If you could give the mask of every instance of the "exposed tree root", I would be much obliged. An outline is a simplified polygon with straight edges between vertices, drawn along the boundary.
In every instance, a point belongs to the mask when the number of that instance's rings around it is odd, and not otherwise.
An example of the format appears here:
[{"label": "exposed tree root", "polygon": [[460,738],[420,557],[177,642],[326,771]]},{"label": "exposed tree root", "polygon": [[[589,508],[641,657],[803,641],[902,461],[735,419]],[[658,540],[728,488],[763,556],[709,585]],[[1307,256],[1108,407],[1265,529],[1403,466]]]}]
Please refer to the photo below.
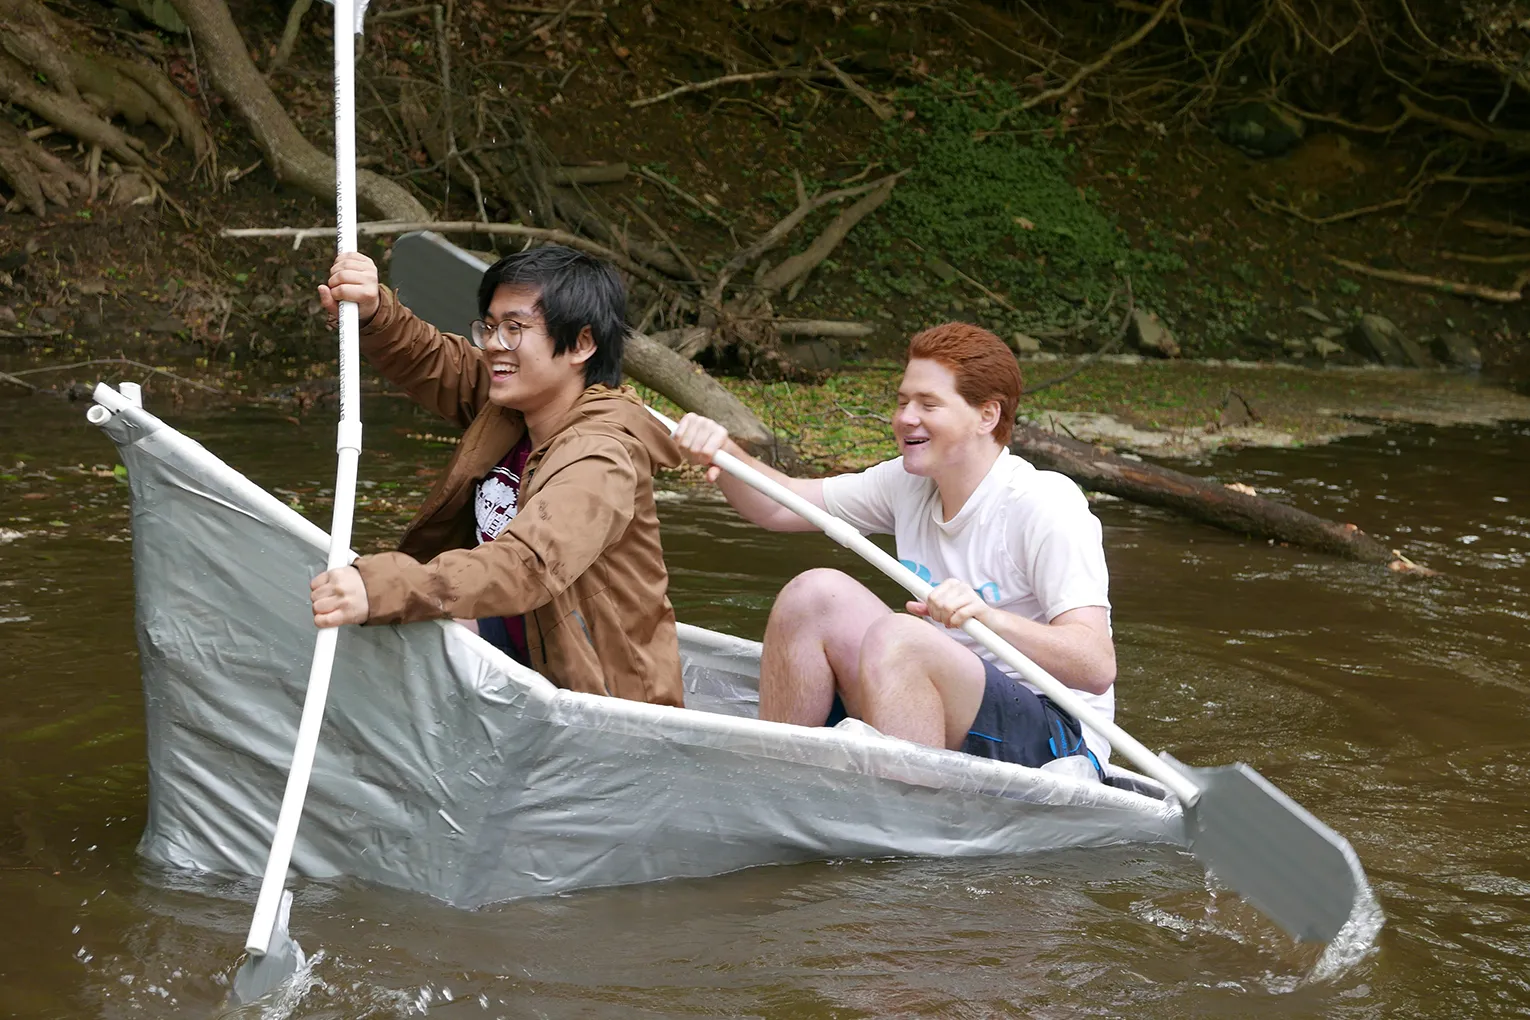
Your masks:
[{"label": "exposed tree root", "polygon": [[283,31],[276,52],[268,66],[267,73],[270,74],[281,68],[290,58],[300,31],[303,18],[311,7],[313,0],[293,0],[286,19]]},{"label": "exposed tree root", "polygon": [[[270,168],[280,180],[292,183],[315,195],[332,196],[335,185],[334,159],[315,148],[299,131],[254,64],[224,0],[175,0],[176,6],[202,51],[212,80],[247,123]],[[430,218],[427,209],[412,195],[395,181],[365,170],[356,171],[358,204],[372,213],[392,219],[419,221]]]},{"label": "exposed tree root", "polygon": [[85,177],[49,151],[30,139],[7,121],[0,119],[0,177],[9,183],[16,195],[12,203],[26,208],[38,217],[44,217],[48,201],[60,207],[70,206],[72,198],[87,193],[90,185]]},{"label": "exposed tree root", "polygon": [[[133,128],[152,122],[172,141],[180,140],[192,151],[197,168],[215,157],[211,137],[189,102],[159,68],[138,58],[113,55],[82,45],[91,38],[87,30],[32,0],[0,0],[0,50],[0,99],[22,107],[88,145],[101,148],[121,164],[143,170],[159,181],[165,180],[143,140],[111,123],[119,117]],[[35,195],[29,187],[12,182],[14,186],[26,189],[25,204],[35,210]],[[29,161],[36,163],[36,153],[28,154]]]}]

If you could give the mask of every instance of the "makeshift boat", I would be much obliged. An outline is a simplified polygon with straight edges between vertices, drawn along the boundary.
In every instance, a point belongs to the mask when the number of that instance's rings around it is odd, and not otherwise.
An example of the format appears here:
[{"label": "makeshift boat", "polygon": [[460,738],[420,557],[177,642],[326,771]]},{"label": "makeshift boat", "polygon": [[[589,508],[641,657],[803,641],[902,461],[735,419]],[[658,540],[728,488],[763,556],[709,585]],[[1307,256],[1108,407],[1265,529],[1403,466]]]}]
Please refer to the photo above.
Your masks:
[{"label": "makeshift boat", "polygon": [[[427,894],[463,907],[582,888],[715,875],[751,866],[836,858],[995,855],[1134,842],[1187,843],[1179,803],[1151,780],[1107,764],[1111,784],[911,745],[864,728],[807,729],[757,720],[758,643],[690,626],[680,628],[687,708],[657,706],[561,690],[457,624],[439,622],[343,630],[292,869],[309,878],[349,877]],[[307,582],[324,567],[327,537],[320,528],[118,391],[101,385],[89,416],[117,445],[131,485],[136,624],[145,690],[150,788],[147,828],[138,849],[148,859],[174,868],[259,876],[263,869],[292,753],[314,639]]]}]

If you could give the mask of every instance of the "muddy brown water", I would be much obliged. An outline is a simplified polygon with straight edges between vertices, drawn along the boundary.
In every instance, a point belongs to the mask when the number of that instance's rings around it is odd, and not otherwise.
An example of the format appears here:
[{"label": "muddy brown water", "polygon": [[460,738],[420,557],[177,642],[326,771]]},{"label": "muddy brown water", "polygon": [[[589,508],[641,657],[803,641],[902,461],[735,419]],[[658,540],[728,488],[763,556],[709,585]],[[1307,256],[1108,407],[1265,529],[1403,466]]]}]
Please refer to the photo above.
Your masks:
[{"label": "muddy brown water", "polygon": [[[1485,428],[1401,428],[1316,449],[1222,453],[1196,468],[1395,537],[1442,575],[1409,581],[1331,559],[1239,539],[1121,503],[1102,503],[1119,653],[1119,721],[1147,744],[1197,764],[1246,760],[1354,842],[1387,916],[1378,937],[1331,968],[1229,896],[1211,891],[1192,859],[1170,848],[1135,846],[978,860],[835,861],[532,900],[463,913],[419,897],[347,882],[301,885],[292,931],[318,962],[300,995],[276,1011],[290,1017],[754,1017],[1213,1016],[1432,1017],[1530,1015],[1530,724],[1530,424]],[[242,945],[256,883],[153,869],[134,855],[148,797],[125,487],[109,475],[114,448],[83,420],[84,406],[38,398],[0,400],[0,486],[0,1016],[217,1016]],[[759,533],[704,492],[687,492],[662,504],[673,599],[683,620],[757,638],[774,592],[795,571],[824,563],[869,573],[821,536]],[[178,411],[149,405],[261,484],[294,493],[323,524],[330,511],[315,498],[332,480],[332,429],[322,413],[300,428],[274,410]],[[404,436],[433,427],[393,400],[368,401],[367,494],[409,504],[447,452]],[[397,517],[360,515],[357,546],[369,547],[397,530]]]}]

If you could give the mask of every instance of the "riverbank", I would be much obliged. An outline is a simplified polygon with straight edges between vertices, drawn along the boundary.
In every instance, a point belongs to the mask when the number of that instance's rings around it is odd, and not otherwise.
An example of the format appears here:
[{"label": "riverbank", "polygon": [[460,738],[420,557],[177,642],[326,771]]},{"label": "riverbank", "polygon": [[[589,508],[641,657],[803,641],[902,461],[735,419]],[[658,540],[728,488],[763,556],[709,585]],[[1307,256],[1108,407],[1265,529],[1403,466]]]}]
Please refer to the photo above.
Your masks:
[{"label": "riverbank", "polygon": [[[1467,374],[1372,367],[1310,368],[1235,361],[1165,361],[1117,355],[1090,362],[1083,358],[1022,362],[1027,388],[1044,387],[1021,398],[1020,415],[1038,426],[1122,451],[1159,458],[1198,457],[1222,448],[1308,446],[1371,433],[1394,421],[1446,426],[1530,419],[1530,398]],[[817,384],[723,379],[725,385],[820,470],[857,469],[896,455],[889,419],[901,370],[898,362],[880,361],[834,374]],[[673,405],[651,393],[645,396],[666,413],[679,413]]]},{"label": "riverbank", "polygon": [[[1441,371],[1339,366],[1319,368],[1237,361],[1145,359],[1128,354],[1094,359],[1045,357],[1020,363],[1028,392],[1020,401],[1019,416],[1042,428],[1116,450],[1158,458],[1196,458],[1224,448],[1309,446],[1372,433],[1394,422],[1444,426],[1530,419],[1530,398],[1472,375]],[[229,403],[246,403],[275,408],[293,425],[306,425],[333,415],[334,387],[329,363],[289,361],[240,369],[204,360],[85,364],[72,368],[44,348],[29,356],[0,356],[0,370],[47,391],[30,394],[0,379],[0,401],[86,399],[96,380],[142,382],[151,409],[163,415]],[[896,455],[889,423],[902,366],[897,360],[879,360],[841,369],[817,382],[765,381],[723,376],[720,381],[820,472],[858,469]],[[420,442],[442,444],[456,441],[448,428],[423,425],[416,432]],[[685,413],[657,393],[642,391],[646,400],[673,417]],[[371,377],[368,392],[391,392],[386,381]],[[0,449],[0,469],[13,451]]]},{"label": "riverbank", "polygon": [[[442,27],[424,6],[372,23],[361,66],[360,160],[422,201],[434,218],[571,229],[648,266],[630,277],[632,320],[654,334],[693,324],[716,271],[800,207],[813,210],[774,242],[769,258],[801,260],[847,208],[818,199],[898,173],[897,186],[810,271],[773,295],[767,311],[734,303],[742,318],[855,323],[833,346],[845,365],[896,355],[912,332],[946,318],[981,323],[1025,352],[1074,357],[1101,350],[1149,350],[1122,311],[1148,316],[1159,353],[1267,361],[1473,366],[1523,387],[1530,377],[1529,306],[1517,297],[1525,253],[1517,178],[1428,177],[1438,136],[1314,118],[1291,148],[1260,154],[1222,138],[1245,88],[1211,84],[1190,109],[1170,110],[1134,77],[1186,42],[1168,23],[1089,85],[1032,104],[1044,76],[1013,45],[1031,46],[1041,23],[1002,4],[767,5],[605,5],[538,37],[536,11],[468,4]],[[333,220],[332,200],[276,181],[248,128],[207,95],[209,122],[226,171],[197,180],[172,147],[166,205],[117,185],[41,215],[0,210],[0,351],[54,344],[79,360],[109,352],[246,364],[327,357],[332,340],[315,308],[314,288],[332,259],[326,243],[221,236],[226,227],[308,227]],[[268,81],[317,146],[326,149],[330,49],[320,19],[312,19],[289,63]],[[477,159],[520,153],[466,172],[447,158],[434,104],[448,69],[431,62],[452,49],[453,90],[459,143]],[[235,4],[251,49],[282,36],[284,7]],[[722,374],[771,361],[725,337],[697,360]],[[1100,54],[1124,26],[1081,17],[1066,49]],[[522,61],[498,61],[474,39],[521,39]],[[456,233],[463,246],[511,251],[518,239]],[[361,249],[385,263],[391,238],[366,237]],[[563,184],[526,184],[527,160]],[[511,121],[486,129],[486,105]],[[1380,334],[1359,328],[1371,316],[1387,321]],[[722,74],[755,66],[742,82]]]}]

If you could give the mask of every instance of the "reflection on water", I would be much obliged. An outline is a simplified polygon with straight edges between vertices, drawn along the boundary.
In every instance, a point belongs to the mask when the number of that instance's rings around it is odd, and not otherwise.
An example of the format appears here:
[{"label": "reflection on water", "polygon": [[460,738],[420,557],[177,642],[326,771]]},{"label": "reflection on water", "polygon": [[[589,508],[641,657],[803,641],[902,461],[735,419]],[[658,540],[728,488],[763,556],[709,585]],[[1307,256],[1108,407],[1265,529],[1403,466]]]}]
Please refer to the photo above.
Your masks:
[{"label": "reflection on water", "polygon": [[[1398,430],[1321,449],[1224,454],[1196,467],[1391,537],[1442,574],[1410,579],[1211,531],[1123,503],[1103,503],[1120,662],[1119,721],[1147,744],[1199,765],[1246,760],[1354,842],[1388,918],[1370,953],[1295,946],[1237,898],[1213,889],[1191,857],[1164,847],[1127,847],[975,861],[836,861],[507,904],[469,914],[404,894],[346,883],[299,888],[292,931],[316,960],[300,994],[275,1012],[287,1017],[978,1016],[1492,1016],[1530,1013],[1530,868],[1522,853],[1530,823],[1526,768],[1530,534],[1530,428]],[[238,960],[256,883],[151,870],[133,855],[147,795],[124,488],[111,476],[112,448],[68,405],[37,399],[0,402],[0,487],[0,889],[10,923],[0,929],[0,1016],[209,1016],[218,1009]],[[688,621],[757,638],[775,592],[796,569],[832,564],[867,578],[891,600],[898,592],[820,535],[768,536],[744,524],[706,491],[662,502],[675,605]],[[332,426],[296,427],[274,412],[246,409],[174,420],[231,463],[326,521]],[[411,504],[447,455],[404,437],[422,422],[390,401],[368,405],[367,495],[356,543],[368,549],[398,529],[387,503]]]}]

